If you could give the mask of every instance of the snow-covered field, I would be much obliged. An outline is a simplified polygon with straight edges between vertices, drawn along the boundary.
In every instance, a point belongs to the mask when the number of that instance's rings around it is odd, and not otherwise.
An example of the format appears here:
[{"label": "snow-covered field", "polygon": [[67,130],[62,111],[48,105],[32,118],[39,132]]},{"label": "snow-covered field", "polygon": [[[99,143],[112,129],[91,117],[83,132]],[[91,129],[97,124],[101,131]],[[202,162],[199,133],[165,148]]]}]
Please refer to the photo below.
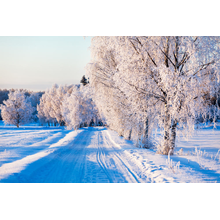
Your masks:
[{"label": "snow-covered field", "polygon": [[181,138],[178,139],[175,154],[169,158],[167,156],[156,154],[156,149],[144,149],[136,148],[131,141],[126,141],[115,132],[102,127],[86,128],[80,129],[76,131],[67,130],[57,127],[25,126],[18,128],[1,124],[0,129],[0,182],[50,182],[48,183],[56,182],[60,183],[65,182],[107,183],[138,182],[142,183],[149,182],[216,182],[220,182],[220,126],[218,125],[214,130],[212,125],[199,130],[188,142]]}]

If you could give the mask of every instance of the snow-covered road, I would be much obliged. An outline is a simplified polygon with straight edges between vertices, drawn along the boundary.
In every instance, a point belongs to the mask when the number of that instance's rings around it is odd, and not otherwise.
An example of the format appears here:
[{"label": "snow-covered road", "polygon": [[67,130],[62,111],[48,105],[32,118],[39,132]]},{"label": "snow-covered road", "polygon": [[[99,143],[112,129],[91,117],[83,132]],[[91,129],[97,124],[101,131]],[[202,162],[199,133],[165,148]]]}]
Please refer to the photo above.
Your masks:
[{"label": "snow-covered road", "polygon": [[[16,128],[7,127],[0,127],[0,182],[12,182],[39,183],[43,182],[48,183],[61,183],[65,182],[80,183],[112,183],[171,182],[220,182],[220,129],[215,130],[209,129],[202,129],[187,142],[183,140],[178,140],[177,147],[175,155],[171,157],[172,161],[167,161],[167,156],[156,154],[156,149],[144,149],[136,148],[133,142],[125,140],[115,132],[102,127],[87,128],[83,128],[76,131],[70,131],[59,128],[29,127]],[[182,147],[183,151],[179,151]]]},{"label": "snow-covered road", "polygon": [[[84,182],[104,183],[121,182],[144,182],[136,175],[134,164],[129,159],[124,152],[119,149],[111,140],[107,130],[104,128],[85,128],[78,134],[68,146],[57,149],[52,152],[44,151],[43,152],[48,152],[48,155],[43,155],[43,157],[27,165],[24,169],[17,173],[17,172],[1,180],[1,182],[45,182],[50,183],[55,182],[59,183],[66,182],[75,182],[79,183]],[[4,164],[4,167],[7,171],[7,167],[13,163]],[[50,149],[54,149],[51,145]]]}]

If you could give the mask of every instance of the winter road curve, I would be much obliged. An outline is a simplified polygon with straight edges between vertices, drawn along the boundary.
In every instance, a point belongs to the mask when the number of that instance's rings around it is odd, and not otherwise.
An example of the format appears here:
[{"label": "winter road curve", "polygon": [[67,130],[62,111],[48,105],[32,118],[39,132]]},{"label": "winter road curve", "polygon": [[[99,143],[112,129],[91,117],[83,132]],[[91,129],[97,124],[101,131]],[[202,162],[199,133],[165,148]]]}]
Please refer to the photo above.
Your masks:
[{"label": "winter road curve", "polygon": [[31,163],[18,173],[14,173],[6,178],[1,180],[1,182],[22,182],[29,183],[33,182],[38,183],[42,182],[47,183],[97,183],[142,182],[141,178],[135,173],[138,169],[129,159],[125,152],[121,151],[115,143],[111,139],[106,128],[86,128],[75,137],[72,142],[68,144],[68,146],[58,148],[47,155]]}]

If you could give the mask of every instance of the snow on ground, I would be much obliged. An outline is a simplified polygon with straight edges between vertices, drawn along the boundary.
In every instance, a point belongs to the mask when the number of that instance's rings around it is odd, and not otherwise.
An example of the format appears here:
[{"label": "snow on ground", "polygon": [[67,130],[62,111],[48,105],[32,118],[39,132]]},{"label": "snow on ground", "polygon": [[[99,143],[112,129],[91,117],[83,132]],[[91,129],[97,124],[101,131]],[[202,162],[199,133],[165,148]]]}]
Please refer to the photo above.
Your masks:
[{"label": "snow on ground", "polygon": [[183,138],[178,138],[175,153],[173,156],[170,156],[170,160],[168,160],[168,156],[156,154],[156,149],[141,149],[133,147],[132,141],[125,141],[122,137],[118,137],[117,133],[113,131],[108,131],[111,135],[115,143],[120,146],[129,158],[139,169],[136,169],[138,175],[148,182],[210,182],[220,182],[220,128],[219,126],[214,131],[211,127],[198,130],[196,134],[191,138],[187,141]]},{"label": "snow on ground", "polygon": [[214,129],[210,126],[199,130],[192,138],[187,141],[182,138],[178,138],[175,154],[168,159],[168,156],[156,154],[156,149],[144,149],[136,148],[133,142],[125,140],[115,132],[102,127],[84,128],[74,131],[66,130],[59,127],[23,126],[19,128],[12,126],[5,126],[0,124],[0,182],[61,182],[118,183],[129,182],[134,183],[159,182],[220,182],[220,126]]}]

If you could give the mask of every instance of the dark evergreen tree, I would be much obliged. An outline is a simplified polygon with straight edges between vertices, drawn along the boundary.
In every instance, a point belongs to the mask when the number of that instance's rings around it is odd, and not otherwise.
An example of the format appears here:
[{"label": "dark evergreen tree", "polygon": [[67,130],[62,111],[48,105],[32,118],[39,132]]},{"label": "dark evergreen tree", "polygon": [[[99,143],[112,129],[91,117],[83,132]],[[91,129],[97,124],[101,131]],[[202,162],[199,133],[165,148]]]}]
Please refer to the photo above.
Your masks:
[{"label": "dark evergreen tree", "polygon": [[84,74],[80,82],[81,83],[85,86],[87,83],[88,85],[88,80],[86,78]]}]

